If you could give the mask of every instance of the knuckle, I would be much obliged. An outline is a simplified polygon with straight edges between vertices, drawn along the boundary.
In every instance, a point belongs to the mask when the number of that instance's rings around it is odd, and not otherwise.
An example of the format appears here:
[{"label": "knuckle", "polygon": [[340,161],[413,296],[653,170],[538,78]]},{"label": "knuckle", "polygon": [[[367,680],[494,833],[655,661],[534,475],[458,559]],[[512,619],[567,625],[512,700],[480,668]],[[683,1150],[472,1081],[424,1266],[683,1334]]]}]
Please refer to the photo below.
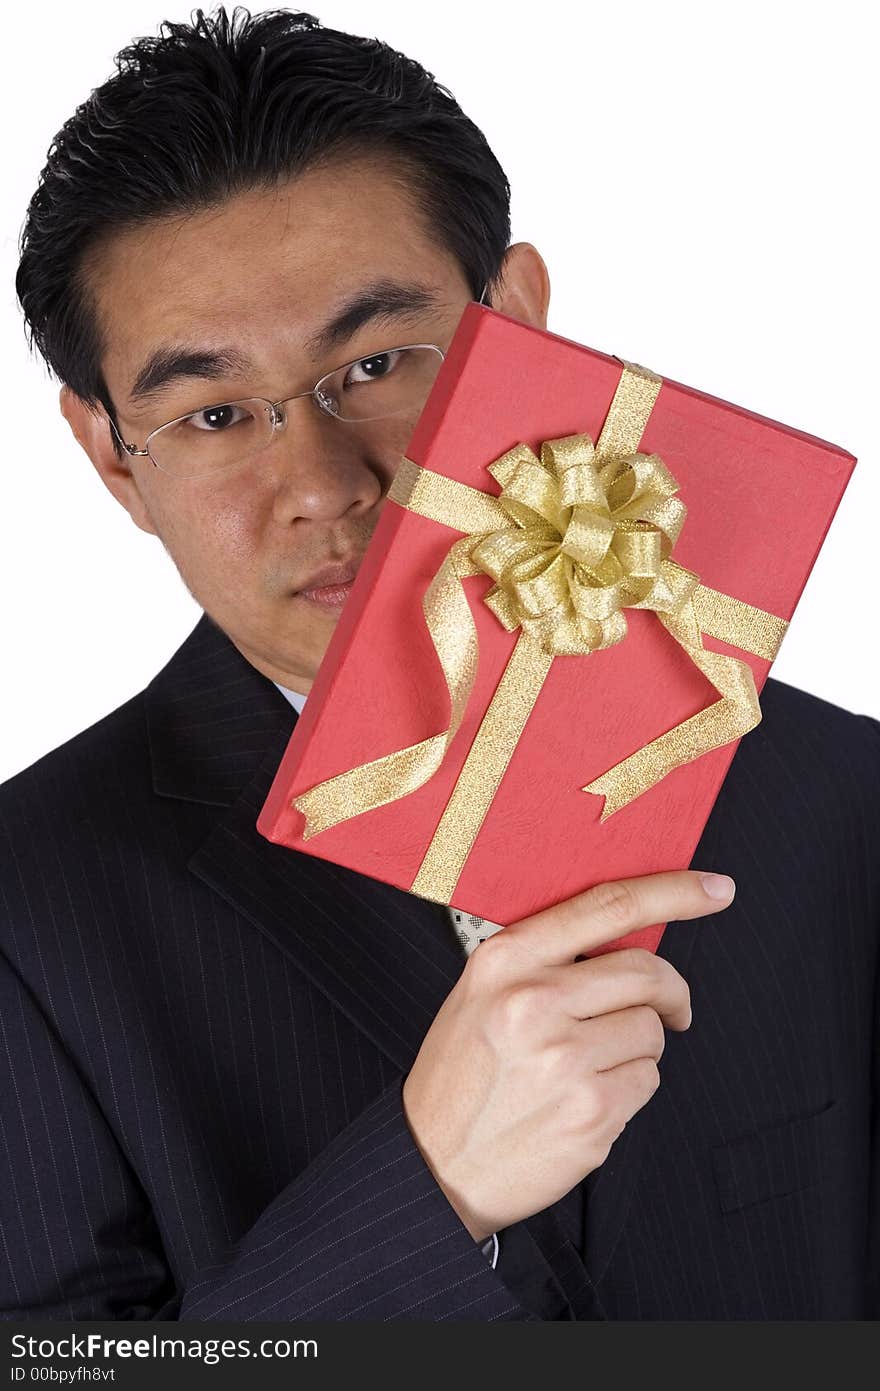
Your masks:
[{"label": "knuckle", "polygon": [[595,885],[586,895],[588,906],[592,915],[598,919],[600,923],[612,926],[625,926],[631,924],[637,912],[637,897],[631,885],[618,881],[610,881]]},{"label": "knuckle", "polygon": [[644,1092],[648,1096],[653,1095],[660,1086],[660,1072],[655,1060],[648,1058],[639,1058],[636,1062],[635,1072],[639,1090]]},{"label": "knuckle", "polygon": [[509,950],[503,941],[504,933],[498,933],[485,939],[469,957],[466,963],[465,970],[469,972],[471,979],[481,986],[489,987],[500,982],[508,971]]},{"label": "knuckle", "polygon": [[542,1095],[551,1095],[563,1088],[567,1095],[570,1091],[570,1081],[572,1066],[572,1055],[570,1047],[564,1043],[558,1041],[543,1044],[533,1067],[535,1083]]},{"label": "knuckle", "polygon": [[622,1112],[620,1106],[606,1107],[605,1112],[592,1130],[590,1137],[594,1150],[594,1158],[596,1164],[604,1163],[612,1147],[624,1130],[629,1118],[628,1114]]},{"label": "knuckle", "polygon": [[655,954],[644,948],[630,947],[621,950],[619,954],[622,959],[621,964],[624,969],[641,978],[652,979],[657,975],[658,967],[658,959]]},{"label": "knuckle", "polygon": [[672,965],[661,958],[656,958],[656,968],[654,997],[658,1004],[658,1012],[664,1009],[673,1008],[677,1011],[691,1012],[691,998],[689,985],[685,979]]},{"label": "knuckle", "polygon": [[607,1101],[605,1093],[599,1086],[588,1079],[579,1090],[577,1113],[581,1128],[590,1131],[601,1127],[605,1122],[607,1110]]},{"label": "knuckle", "polygon": [[638,1006],[638,1029],[640,1042],[647,1050],[648,1055],[659,1058],[664,1050],[666,1038],[663,1023],[656,1011],[650,1006]]},{"label": "knuckle", "polygon": [[692,1004],[690,987],[683,977],[679,977],[681,982],[680,989],[682,1005],[687,1008],[688,1014],[692,1015]]},{"label": "knuckle", "polygon": [[533,982],[525,982],[506,988],[496,1003],[495,1016],[497,1024],[505,1035],[515,1037],[531,1031],[536,1023],[545,1015],[545,1002],[544,991]]},{"label": "knuckle", "polygon": [[593,1171],[599,1168],[607,1159],[612,1147],[622,1130],[622,1125],[619,1132],[608,1131],[603,1137],[592,1137],[592,1142],[589,1149],[589,1171]]}]

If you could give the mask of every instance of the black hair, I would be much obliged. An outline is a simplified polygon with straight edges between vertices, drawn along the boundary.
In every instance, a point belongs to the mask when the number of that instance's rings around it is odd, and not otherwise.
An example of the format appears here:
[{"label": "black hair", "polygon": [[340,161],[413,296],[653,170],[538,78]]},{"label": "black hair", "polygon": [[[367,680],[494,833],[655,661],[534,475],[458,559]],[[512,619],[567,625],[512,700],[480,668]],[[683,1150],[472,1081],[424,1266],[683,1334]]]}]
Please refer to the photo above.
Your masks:
[{"label": "black hair", "polygon": [[16,287],[31,350],[35,344],[51,371],[94,411],[99,402],[118,425],[101,367],[101,330],[85,276],[85,254],[112,231],[216,205],[234,194],[295,176],[330,156],[376,154],[402,161],[414,202],[434,240],[458,260],[476,299],[485,285],[499,284],[510,235],[510,187],[483,134],[428,70],[381,41],[326,28],[311,14],[281,9],[252,14],[238,5],[229,17],[222,5],[207,15],[197,8],[189,24],[163,21],[156,36],[141,37],[115,55],[116,72],[79,106],[53,139],[21,232]]}]

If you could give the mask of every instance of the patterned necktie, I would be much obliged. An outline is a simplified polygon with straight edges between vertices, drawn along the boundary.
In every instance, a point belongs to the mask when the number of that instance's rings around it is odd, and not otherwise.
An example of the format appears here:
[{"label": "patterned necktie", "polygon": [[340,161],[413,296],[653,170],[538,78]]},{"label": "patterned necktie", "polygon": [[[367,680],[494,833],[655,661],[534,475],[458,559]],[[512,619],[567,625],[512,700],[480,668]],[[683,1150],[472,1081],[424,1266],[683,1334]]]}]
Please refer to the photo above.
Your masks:
[{"label": "patterned necktie", "polygon": [[448,909],[454,933],[466,955],[470,955],[481,942],[501,929],[503,925],[497,924],[487,919],[449,907]]}]

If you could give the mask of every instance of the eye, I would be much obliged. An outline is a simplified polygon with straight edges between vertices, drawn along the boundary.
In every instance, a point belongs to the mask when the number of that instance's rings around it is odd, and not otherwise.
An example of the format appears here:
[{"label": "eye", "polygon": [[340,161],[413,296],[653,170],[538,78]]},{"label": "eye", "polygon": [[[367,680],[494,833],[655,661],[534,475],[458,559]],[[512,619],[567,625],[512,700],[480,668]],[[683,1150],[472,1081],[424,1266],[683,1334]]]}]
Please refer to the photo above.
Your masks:
[{"label": "eye", "polygon": [[383,378],[392,372],[401,355],[402,350],[390,350],[361,359],[351,366],[346,374],[344,386],[356,385]]},{"label": "eye", "polygon": [[251,412],[244,407],[235,403],[224,403],[207,407],[193,413],[186,417],[186,423],[200,430],[207,431],[222,432],[232,425],[243,419],[252,419]]}]

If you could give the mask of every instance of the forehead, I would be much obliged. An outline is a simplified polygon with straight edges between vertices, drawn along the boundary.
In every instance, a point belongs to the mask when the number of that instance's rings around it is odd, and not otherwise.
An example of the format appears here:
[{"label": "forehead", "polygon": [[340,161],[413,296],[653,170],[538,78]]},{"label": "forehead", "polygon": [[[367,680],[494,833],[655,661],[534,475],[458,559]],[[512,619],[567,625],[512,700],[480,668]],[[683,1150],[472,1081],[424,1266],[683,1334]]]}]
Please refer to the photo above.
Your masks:
[{"label": "forehead", "polygon": [[255,361],[276,349],[296,354],[315,323],[326,317],[328,305],[371,278],[419,275],[454,286],[465,281],[457,261],[431,238],[406,184],[404,171],[366,161],[322,165],[271,189],[248,190],[213,208],[112,232],[91,252],[84,267],[103,337],[103,363],[111,392],[121,388],[152,345],[176,339],[235,342]]}]

